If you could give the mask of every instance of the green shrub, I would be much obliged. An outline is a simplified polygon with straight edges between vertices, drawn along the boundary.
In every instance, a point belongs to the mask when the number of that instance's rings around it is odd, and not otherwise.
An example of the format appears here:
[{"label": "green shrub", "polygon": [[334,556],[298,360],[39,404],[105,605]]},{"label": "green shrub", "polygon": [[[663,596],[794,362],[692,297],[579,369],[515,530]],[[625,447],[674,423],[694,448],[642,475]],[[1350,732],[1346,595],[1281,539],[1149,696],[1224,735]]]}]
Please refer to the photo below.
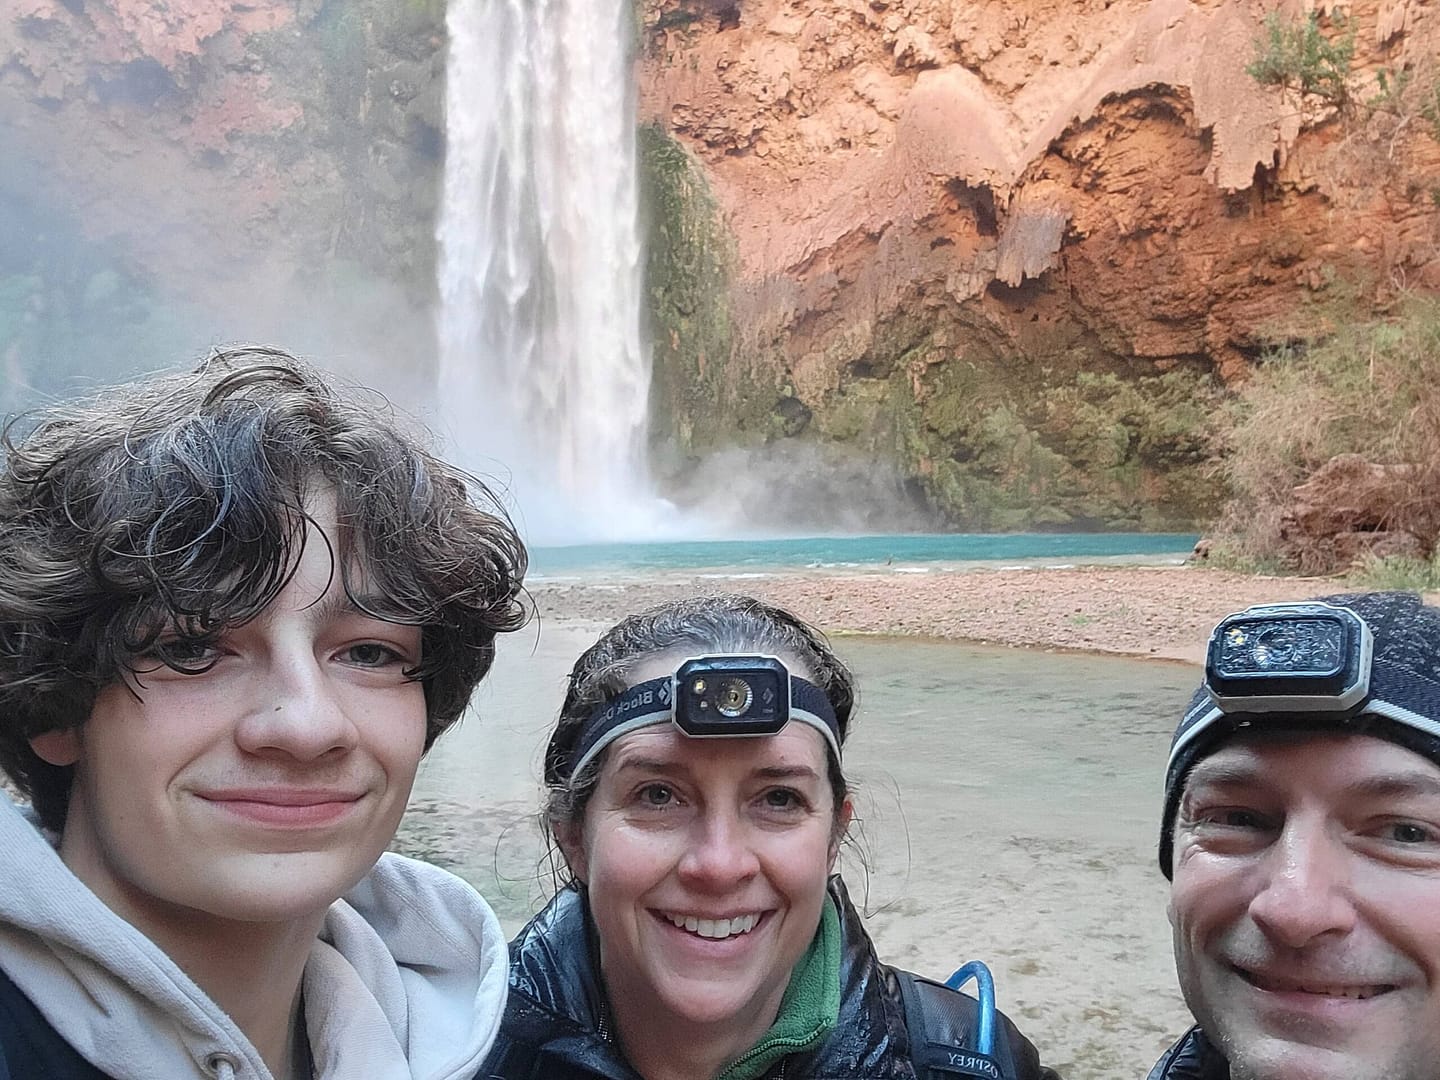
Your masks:
[{"label": "green shrub", "polygon": [[1338,453],[1355,453],[1376,464],[1410,464],[1416,467],[1403,504],[1397,506],[1394,527],[1413,530],[1430,551],[1436,539],[1428,522],[1436,519],[1440,501],[1440,297],[1407,296],[1390,317],[1344,324],[1327,334],[1278,346],[1265,355],[1251,378],[1221,412],[1218,424],[1222,465],[1232,496],[1217,528],[1217,536],[1238,558],[1269,559],[1282,549],[1279,524],[1295,488]]},{"label": "green shrub", "polygon": [[1405,68],[1393,69],[1380,68],[1376,73],[1377,93],[1366,102],[1370,109],[1400,115],[1404,114],[1404,98],[1413,78],[1413,73]]},{"label": "green shrub", "polygon": [[1431,136],[1440,142],[1440,75],[1429,82],[1421,99],[1419,107],[1419,114],[1427,123]]},{"label": "green shrub", "polygon": [[1370,590],[1390,590],[1428,592],[1440,590],[1440,559],[1433,555],[1429,560],[1398,556],[1382,557],[1368,556],[1357,569],[1348,575],[1348,579],[1355,587]]},{"label": "green shrub", "polygon": [[1264,35],[1254,41],[1254,60],[1246,68],[1247,73],[1262,84],[1294,88],[1336,104],[1342,104],[1348,99],[1347,80],[1355,49],[1355,28],[1341,19],[1336,21],[1337,28],[1344,32],[1332,42],[1321,28],[1318,15],[1313,12],[1299,22],[1288,21],[1278,12],[1270,12],[1264,20]]}]

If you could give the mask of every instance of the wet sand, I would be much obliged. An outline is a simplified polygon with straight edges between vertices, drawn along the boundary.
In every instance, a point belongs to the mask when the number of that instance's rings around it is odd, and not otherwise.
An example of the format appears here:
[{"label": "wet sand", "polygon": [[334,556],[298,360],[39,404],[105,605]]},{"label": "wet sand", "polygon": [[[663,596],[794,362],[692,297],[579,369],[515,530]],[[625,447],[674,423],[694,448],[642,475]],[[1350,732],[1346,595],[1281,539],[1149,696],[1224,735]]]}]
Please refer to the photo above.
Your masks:
[{"label": "wet sand", "polygon": [[1108,566],[934,569],[927,572],[781,573],[748,576],[712,574],[677,575],[648,580],[536,582],[531,588],[541,618],[606,624],[652,603],[703,592],[732,591],[748,593],[789,608],[830,633],[861,633],[931,637],[1030,648],[1067,649],[1201,662],[1208,632],[1222,616],[1256,602],[1310,598],[1350,590],[1337,579],[1246,575],[1194,566]]}]

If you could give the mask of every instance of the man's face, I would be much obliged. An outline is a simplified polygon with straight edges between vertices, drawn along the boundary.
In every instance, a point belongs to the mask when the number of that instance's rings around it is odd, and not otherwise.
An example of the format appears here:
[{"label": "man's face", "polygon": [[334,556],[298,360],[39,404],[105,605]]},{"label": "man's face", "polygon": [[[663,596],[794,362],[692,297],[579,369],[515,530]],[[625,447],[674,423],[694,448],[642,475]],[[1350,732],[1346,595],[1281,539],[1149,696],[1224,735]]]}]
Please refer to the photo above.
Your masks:
[{"label": "man's face", "polygon": [[[56,764],[75,763],[76,775],[60,849],[63,860],[102,900],[161,944],[215,920],[266,922],[319,921],[328,905],[367,873],[395,833],[422,753],[426,713],[422,686],[402,674],[420,661],[421,630],[369,618],[348,601],[324,538],[312,524],[297,571],[285,590],[256,620],[231,630],[210,650],[191,649],[181,659],[214,665],[200,674],[182,674],[144,657],[140,679],[101,690],[88,721],[77,731],[47,734],[33,741],[38,754]],[[334,503],[310,507],[334,545]]]},{"label": "man's face", "polygon": [[1207,1033],[1223,1048],[1236,1080],[1430,1080],[1440,1077],[1440,767],[1393,743],[1364,735],[1294,737],[1238,737],[1198,764],[1186,784],[1177,819],[1170,913],[1180,982],[1188,1004]]}]

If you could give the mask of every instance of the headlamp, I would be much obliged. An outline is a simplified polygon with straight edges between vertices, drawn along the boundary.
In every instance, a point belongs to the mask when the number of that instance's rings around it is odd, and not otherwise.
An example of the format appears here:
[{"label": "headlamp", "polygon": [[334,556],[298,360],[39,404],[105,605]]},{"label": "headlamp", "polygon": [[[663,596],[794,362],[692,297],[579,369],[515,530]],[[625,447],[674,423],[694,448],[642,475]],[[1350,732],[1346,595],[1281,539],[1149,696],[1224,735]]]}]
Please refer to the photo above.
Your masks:
[{"label": "headlamp", "polygon": [[1188,757],[1188,747],[1227,716],[1257,714],[1325,714],[1338,717],[1356,714],[1367,707],[1395,710],[1370,702],[1374,640],[1370,626],[1351,609],[1317,601],[1259,605],[1227,616],[1214,628],[1207,647],[1204,686],[1178,730],[1170,753],[1170,768]]},{"label": "headlamp", "polygon": [[720,654],[687,659],[670,675],[636,684],[593,712],[583,725],[567,774],[573,776],[617,738],[643,727],[669,722],[688,737],[699,738],[763,736],[776,734],[794,720],[818,729],[838,759],[840,753],[838,723],[826,695],[816,685],[789,673],[783,661],[772,656]]},{"label": "headlamp", "polygon": [[1369,690],[1374,638],[1368,625],[1351,610],[1320,602],[1264,605],[1228,616],[1213,631],[1207,651],[1206,684],[1214,703],[1224,712],[1343,712],[1363,701]]}]

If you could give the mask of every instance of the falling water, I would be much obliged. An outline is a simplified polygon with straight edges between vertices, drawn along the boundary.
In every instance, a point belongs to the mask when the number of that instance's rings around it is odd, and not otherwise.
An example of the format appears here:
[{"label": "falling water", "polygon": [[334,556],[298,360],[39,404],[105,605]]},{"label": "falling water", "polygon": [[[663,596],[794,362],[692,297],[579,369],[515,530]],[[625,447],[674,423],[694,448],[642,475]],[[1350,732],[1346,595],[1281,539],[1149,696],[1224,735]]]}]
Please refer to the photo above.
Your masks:
[{"label": "falling water", "polygon": [[637,217],[633,89],[629,58],[631,0],[456,0],[448,5],[447,150],[440,228],[440,400],[447,426],[465,462],[485,472],[509,471],[524,527],[532,539],[551,542],[645,535],[664,507],[649,491],[645,455],[649,362],[640,331],[642,254]]}]

